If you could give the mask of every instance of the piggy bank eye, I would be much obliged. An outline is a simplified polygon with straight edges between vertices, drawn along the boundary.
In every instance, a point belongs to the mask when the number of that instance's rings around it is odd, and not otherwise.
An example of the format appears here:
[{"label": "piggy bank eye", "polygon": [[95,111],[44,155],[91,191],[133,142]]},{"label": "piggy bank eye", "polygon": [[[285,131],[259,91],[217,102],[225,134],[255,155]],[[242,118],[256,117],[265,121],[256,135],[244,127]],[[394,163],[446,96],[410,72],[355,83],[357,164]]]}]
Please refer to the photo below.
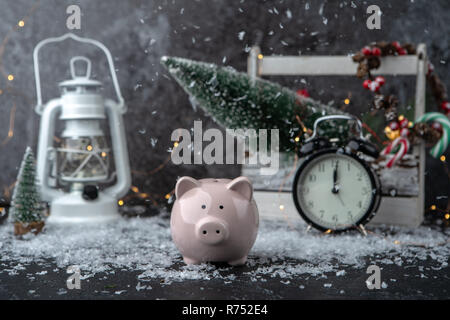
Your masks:
[{"label": "piggy bank eye", "polygon": [[201,207],[202,209],[206,209],[206,205],[202,205]]},{"label": "piggy bank eye", "polygon": [[223,207],[225,206],[221,205],[219,207],[221,210],[225,208]]}]

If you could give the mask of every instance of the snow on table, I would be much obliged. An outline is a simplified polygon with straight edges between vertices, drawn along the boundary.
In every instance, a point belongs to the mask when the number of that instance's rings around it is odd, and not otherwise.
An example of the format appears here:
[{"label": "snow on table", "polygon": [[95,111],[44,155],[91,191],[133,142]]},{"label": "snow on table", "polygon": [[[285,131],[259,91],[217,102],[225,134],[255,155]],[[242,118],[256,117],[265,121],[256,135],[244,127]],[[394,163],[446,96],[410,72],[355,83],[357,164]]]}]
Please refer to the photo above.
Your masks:
[{"label": "snow on table", "polygon": [[[32,261],[44,264],[50,260],[63,270],[72,265],[80,266],[83,280],[99,273],[114,273],[117,269],[141,272],[137,278],[141,281],[148,281],[154,279],[163,279],[165,285],[175,281],[220,279],[227,283],[233,282],[242,274],[249,276],[251,281],[266,281],[267,277],[279,277],[281,282],[300,277],[324,277],[330,273],[337,276],[345,276],[345,268],[353,268],[366,269],[369,262],[380,266],[388,264],[420,266],[426,259],[428,267],[439,270],[447,267],[450,254],[449,231],[445,233],[428,227],[422,227],[414,229],[398,228],[373,229],[378,235],[363,236],[356,232],[338,235],[325,235],[315,231],[306,232],[304,223],[300,220],[282,221],[262,220],[257,240],[251,252],[244,272],[239,268],[206,264],[195,266],[185,266],[178,251],[172,241],[167,217],[122,219],[118,222],[106,225],[84,226],[63,226],[49,225],[41,235],[33,236],[26,240],[17,240],[13,235],[12,226],[7,224],[0,227],[0,273],[16,274]],[[395,240],[401,243],[415,243],[421,246],[396,244]],[[15,267],[6,268],[6,262]]]}]

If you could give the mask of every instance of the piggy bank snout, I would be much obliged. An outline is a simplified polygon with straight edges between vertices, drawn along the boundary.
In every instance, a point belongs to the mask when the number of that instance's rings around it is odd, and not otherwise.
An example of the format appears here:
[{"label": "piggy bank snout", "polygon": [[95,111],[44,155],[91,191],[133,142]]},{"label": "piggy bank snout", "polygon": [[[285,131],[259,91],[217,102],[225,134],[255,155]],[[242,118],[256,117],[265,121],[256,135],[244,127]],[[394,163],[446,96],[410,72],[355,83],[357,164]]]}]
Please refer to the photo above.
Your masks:
[{"label": "piggy bank snout", "polygon": [[223,220],[212,217],[207,217],[197,222],[196,227],[196,238],[204,244],[213,245],[219,244],[227,239],[229,235],[229,231],[228,224]]}]

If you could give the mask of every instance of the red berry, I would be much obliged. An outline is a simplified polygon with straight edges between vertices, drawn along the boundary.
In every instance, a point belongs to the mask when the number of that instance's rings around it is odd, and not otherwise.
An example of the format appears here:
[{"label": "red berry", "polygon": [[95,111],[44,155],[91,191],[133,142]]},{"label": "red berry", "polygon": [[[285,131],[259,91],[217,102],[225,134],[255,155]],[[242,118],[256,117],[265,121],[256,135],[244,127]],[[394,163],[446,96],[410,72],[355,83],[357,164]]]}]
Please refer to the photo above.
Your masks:
[{"label": "red berry", "polygon": [[446,113],[449,113],[450,111],[450,102],[446,101],[445,101],[443,102],[442,102],[441,106],[442,110]]},{"label": "red berry", "polygon": [[306,98],[310,97],[309,92],[305,89],[300,89],[298,90],[297,91],[297,95],[299,96],[306,97]]},{"label": "red berry", "polygon": [[392,122],[390,122],[388,126],[389,126],[389,128],[393,131],[395,131],[399,129],[399,125],[398,122],[394,121]]},{"label": "red berry", "polygon": [[393,43],[392,41],[392,44],[397,50],[401,48],[401,46],[399,42],[398,41],[394,41]]},{"label": "red berry", "polygon": [[369,89],[371,82],[372,81],[368,79],[363,82],[363,86],[365,89]]},{"label": "red berry", "polygon": [[442,133],[443,129],[441,124],[438,122],[433,122],[431,126],[434,129],[441,133]]},{"label": "red berry", "polygon": [[377,76],[375,79],[375,81],[379,83],[381,87],[382,86],[385,84],[385,78],[381,76]]},{"label": "red berry", "polygon": [[408,136],[410,132],[411,131],[407,128],[402,128],[400,132],[400,136],[404,137],[408,137]]},{"label": "red berry", "polygon": [[427,75],[428,75],[434,72],[434,65],[430,62],[428,62],[428,66],[427,64],[428,68]]},{"label": "red berry", "polygon": [[407,51],[403,48],[399,48],[397,51],[398,55],[406,55],[407,53]]},{"label": "red berry", "polygon": [[372,54],[372,51],[370,47],[367,46],[365,47],[360,51],[366,56],[368,56]]},{"label": "red berry", "polygon": [[378,82],[374,81],[370,83],[370,87],[369,85],[371,91],[374,92],[378,93],[380,88],[380,84]]},{"label": "red berry", "polygon": [[377,47],[374,47],[371,52],[373,56],[381,56],[381,49]]},{"label": "red berry", "polygon": [[407,118],[404,118],[398,122],[401,128],[407,128],[409,126],[409,122]]}]

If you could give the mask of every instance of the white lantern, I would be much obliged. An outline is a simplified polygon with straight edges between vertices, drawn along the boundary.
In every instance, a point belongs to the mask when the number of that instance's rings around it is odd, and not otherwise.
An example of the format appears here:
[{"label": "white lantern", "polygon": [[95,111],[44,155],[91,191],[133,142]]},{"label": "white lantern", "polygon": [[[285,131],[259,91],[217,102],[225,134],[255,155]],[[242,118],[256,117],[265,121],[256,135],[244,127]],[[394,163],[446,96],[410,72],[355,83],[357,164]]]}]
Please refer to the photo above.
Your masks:
[{"label": "white lantern", "polygon": [[[122,116],[126,110],[115,73],[113,61],[109,50],[98,41],[79,37],[70,33],[59,37],[42,40],[34,49],[34,62],[37,96],[36,111],[41,117],[37,159],[37,173],[43,199],[50,202],[50,214],[48,222],[97,222],[113,220],[119,217],[117,201],[128,192],[131,184],[131,177],[124,125]],[[85,57],[75,56],[69,61],[72,79],[59,83],[61,96],[43,104],[41,92],[39,66],[39,50],[46,44],[63,41],[69,38],[84,43],[92,44],[103,50],[107,58],[118,102],[105,98],[99,93],[103,83],[90,79],[91,61]],[[108,145],[107,139],[102,128],[104,122],[109,123],[112,151]],[[76,75],[76,63],[85,63],[85,75]],[[55,139],[58,135],[55,131],[58,118],[63,122],[63,128],[59,138]],[[111,172],[109,158],[114,160],[115,172]]]}]

